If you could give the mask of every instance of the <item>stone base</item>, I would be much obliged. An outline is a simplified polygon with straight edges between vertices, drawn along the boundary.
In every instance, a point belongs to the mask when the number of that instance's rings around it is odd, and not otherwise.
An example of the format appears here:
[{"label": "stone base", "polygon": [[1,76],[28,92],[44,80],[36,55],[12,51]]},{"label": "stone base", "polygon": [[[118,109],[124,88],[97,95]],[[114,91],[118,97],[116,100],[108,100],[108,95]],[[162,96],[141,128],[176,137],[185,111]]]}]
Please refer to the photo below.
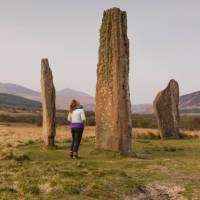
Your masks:
[{"label": "stone base", "polygon": [[44,137],[44,141],[47,147],[48,146],[55,146],[55,136],[46,136],[48,137]]}]

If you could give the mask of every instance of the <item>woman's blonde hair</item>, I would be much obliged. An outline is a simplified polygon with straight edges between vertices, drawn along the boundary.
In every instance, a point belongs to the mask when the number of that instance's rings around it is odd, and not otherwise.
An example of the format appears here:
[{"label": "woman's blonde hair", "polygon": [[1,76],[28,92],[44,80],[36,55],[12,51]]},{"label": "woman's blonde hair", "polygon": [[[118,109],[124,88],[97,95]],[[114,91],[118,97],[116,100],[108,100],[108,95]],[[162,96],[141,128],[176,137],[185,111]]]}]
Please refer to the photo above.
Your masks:
[{"label": "woman's blonde hair", "polygon": [[77,100],[73,99],[70,104],[70,113],[74,112],[72,111],[75,110],[77,108],[78,104]]}]

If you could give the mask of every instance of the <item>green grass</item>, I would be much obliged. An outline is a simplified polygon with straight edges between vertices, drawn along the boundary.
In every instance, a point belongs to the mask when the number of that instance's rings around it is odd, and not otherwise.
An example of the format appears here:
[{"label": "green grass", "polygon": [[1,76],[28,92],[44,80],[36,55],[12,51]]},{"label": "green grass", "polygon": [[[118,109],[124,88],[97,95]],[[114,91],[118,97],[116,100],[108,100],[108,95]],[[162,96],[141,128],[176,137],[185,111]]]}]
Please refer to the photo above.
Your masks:
[{"label": "green grass", "polygon": [[[46,149],[41,142],[32,142],[16,147],[9,147],[9,152],[7,157],[1,152],[2,158],[0,161],[0,199],[40,199],[49,200],[58,199],[62,200],[67,199],[86,199],[90,200],[97,199],[121,199],[123,194],[130,193],[139,187],[155,181],[164,182],[172,182],[182,186],[186,189],[182,194],[191,199],[198,196],[200,192],[200,143],[199,139],[170,140],[163,141],[157,140],[141,140],[133,140],[134,154],[131,156],[125,156],[109,151],[96,151],[92,141],[83,141],[80,148],[80,154],[81,158],[78,160],[71,160],[68,156],[69,142],[57,143],[58,148],[53,150]],[[3,148],[1,145],[1,151]]]}]

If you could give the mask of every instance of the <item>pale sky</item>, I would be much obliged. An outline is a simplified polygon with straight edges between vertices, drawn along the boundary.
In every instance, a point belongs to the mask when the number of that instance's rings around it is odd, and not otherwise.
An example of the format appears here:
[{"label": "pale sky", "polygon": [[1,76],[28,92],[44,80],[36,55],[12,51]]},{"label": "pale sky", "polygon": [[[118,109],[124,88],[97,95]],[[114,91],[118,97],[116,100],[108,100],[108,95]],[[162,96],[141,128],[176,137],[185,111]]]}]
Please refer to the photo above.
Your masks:
[{"label": "pale sky", "polygon": [[113,7],[118,7],[127,12],[128,20],[128,35],[130,42],[130,85],[131,99],[133,104],[151,103],[158,91],[166,87],[168,81],[172,78],[176,79],[180,85],[180,93],[184,94],[200,90],[200,0],[78,0],[0,0],[0,82],[7,82],[20,84],[35,90],[40,90],[40,66],[41,58],[46,57],[48,58],[53,72],[56,89],[70,88],[86,92],[94,96],[95,95],[96,75],[96,67],[98,59],[99,31],[104,10]]}]

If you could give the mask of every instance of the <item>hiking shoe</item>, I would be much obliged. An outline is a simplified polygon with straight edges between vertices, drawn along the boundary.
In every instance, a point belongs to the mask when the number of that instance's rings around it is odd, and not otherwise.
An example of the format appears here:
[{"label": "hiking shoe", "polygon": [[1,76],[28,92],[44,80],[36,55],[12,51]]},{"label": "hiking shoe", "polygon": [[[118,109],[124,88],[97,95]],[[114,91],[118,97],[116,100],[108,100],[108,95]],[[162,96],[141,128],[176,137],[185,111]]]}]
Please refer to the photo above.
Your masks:
[{"label": "hiking shoe", "polygon": [[73,157],[73,159],[78,159],[78,154],[74,152]]},{"label": "hiking shoe", "polygon": [[79,156],[75,155],[71,158],[76,159],[78,159],[78,157]]}]

